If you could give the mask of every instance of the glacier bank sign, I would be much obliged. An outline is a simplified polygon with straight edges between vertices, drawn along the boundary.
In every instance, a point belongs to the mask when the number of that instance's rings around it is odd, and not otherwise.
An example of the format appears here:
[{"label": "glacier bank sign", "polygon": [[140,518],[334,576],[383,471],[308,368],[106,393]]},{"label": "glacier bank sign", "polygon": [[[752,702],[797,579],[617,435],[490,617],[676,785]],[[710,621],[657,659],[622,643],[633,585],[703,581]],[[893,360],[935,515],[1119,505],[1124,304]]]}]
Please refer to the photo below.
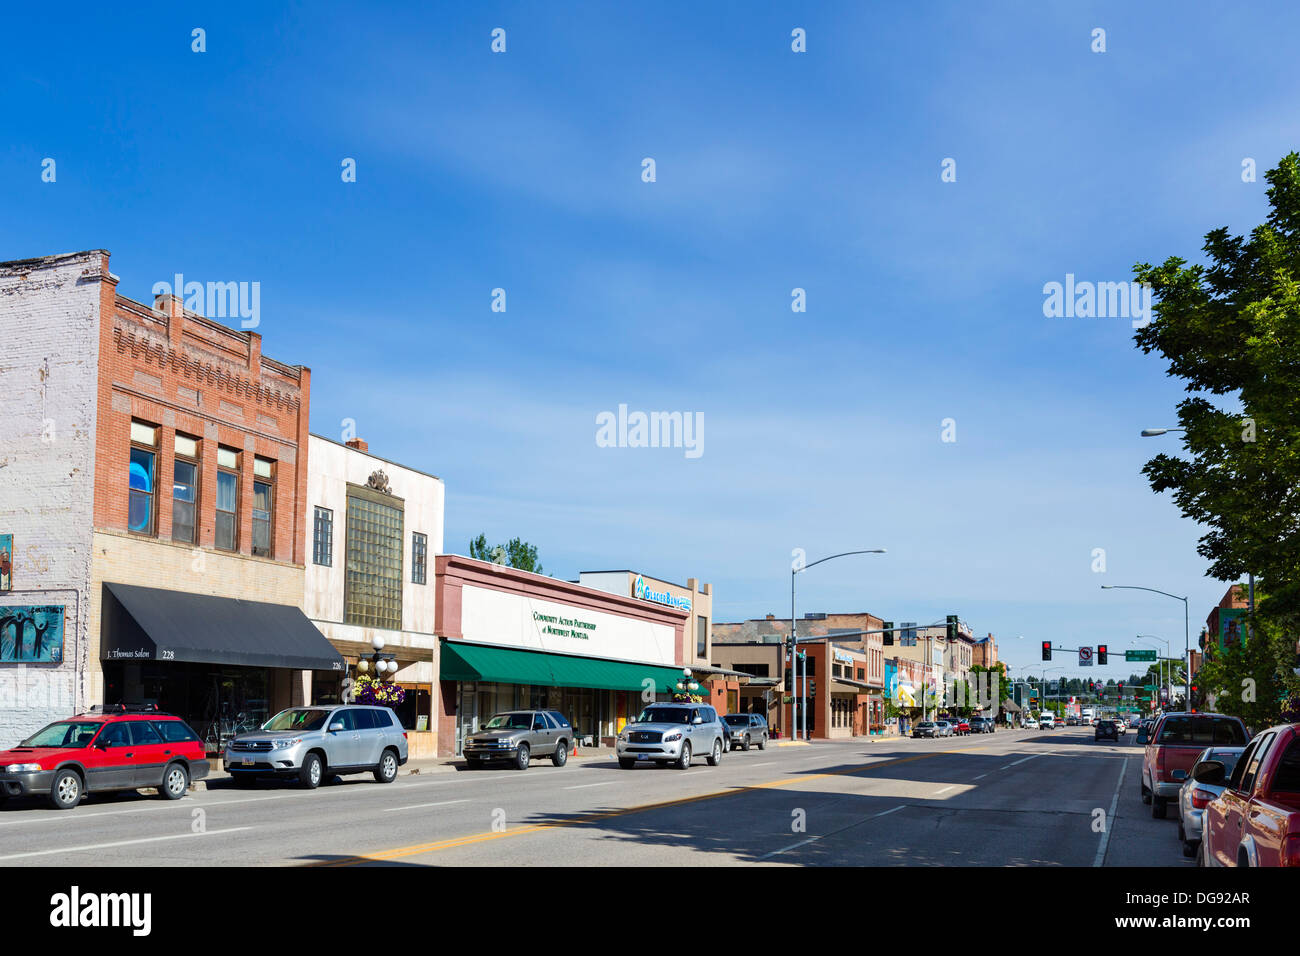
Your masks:
[{"label": "glacier bank sign", "polygon": [[635,580],[633,588],[633,594],[635,598],[659,603],[689,612],[691,608],[691,601],[686,598],[677,597],[666,591],[655,591],[646,584],[642,576],[638,575]]}]

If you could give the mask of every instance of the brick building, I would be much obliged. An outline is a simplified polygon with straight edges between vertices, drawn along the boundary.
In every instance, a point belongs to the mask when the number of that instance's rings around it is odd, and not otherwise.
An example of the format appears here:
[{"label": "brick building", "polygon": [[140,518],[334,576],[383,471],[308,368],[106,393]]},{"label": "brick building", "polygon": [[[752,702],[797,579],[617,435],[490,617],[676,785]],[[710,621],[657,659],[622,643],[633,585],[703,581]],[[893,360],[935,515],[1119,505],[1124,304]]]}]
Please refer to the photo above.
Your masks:
[{"label": "brick building", "polygon": [[[108,701],[156,702],[188,718],[202,735],[211,728],[216,736],[310,695],[310,670],[339,668],[342,660],[303,615],[307,429],[311,372],[261,355],[261,335],[232,329],[185,308],[179,298],[159,295],[150,306],[119,295],[107,252],[102,250],[0,264],[0,336],[23,342],[2,383],[5,417],[23,422],[16,434],[6,433],[0,455],[11,454],[23,464],[17,474],[1,475],[6,517],[17,540],[63,563],[57,583],[66,584],[62,662],[32,665],[71,680],[76,710]],[[66,701],[14,721],[26,727],[68,713]],[[64,502],[68,510],[54,514],[49,502]],[[7,519],[14,501],[22,518]]]}]

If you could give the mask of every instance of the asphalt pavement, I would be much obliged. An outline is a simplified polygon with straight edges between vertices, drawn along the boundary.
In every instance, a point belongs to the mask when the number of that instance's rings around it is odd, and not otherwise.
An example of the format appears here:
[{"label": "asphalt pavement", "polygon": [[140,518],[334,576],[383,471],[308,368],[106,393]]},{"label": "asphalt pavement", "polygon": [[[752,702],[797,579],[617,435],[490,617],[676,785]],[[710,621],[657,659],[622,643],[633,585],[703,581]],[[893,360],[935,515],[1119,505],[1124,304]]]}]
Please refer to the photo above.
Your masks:
[{"label": "asphalt pavement", "polygon": [[450,770],[405,774],[387,786],[360,775],[312,791],[270,780],[246,791],[217,776],[179,801],[167,802],[148,791],[88,798],[74,811],[55,811],[39,800],[11,800],[0,809],[0,866],[208,865],[616,865],[1187,866],[1176,838],[1177,820],[1154,820],[1137,795],[1141,753],[1131,734],[1118,744],[1094,742],[1091,727],[1006,732],[960,738],[824,742],[728,754],[716,769],[699,759],[686,771],[651,766],[622,770],[613,759],[587,758],[558,769],[543,759],[523,773],[512,769]]}]

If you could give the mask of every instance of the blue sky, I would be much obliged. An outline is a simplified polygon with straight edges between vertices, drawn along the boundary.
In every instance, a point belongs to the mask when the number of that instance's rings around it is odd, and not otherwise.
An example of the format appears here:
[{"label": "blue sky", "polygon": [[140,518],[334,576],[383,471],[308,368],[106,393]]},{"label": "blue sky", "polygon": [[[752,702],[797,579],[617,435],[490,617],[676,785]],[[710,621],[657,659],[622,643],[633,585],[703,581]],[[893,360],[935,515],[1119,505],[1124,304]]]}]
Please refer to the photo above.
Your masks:
[{"label": "blue sky", "polygon": [[[1227,585],[1205,578],[1194,526],[1140,477],[1142,462],[1178,439],[1139,439],[1142,426],[1170,424],[1182,389],[1134,347],[1127,318],[1045,319],[1042,285],[1065,278],[1125,282],[1134,262],[1196,256],[1209,228],[1248,230],[1267,214],[1262,173],[1300,142],[1293,46],[1300,10],[1281,3],[1228,11],[1209,4],[789,4],[334,4],[15,7],[0,38],[0,72],[9,105],[0,119],[0,260],[107,247],[124,294],[147,301],[156,280],[259,281],[265,354],[313,369],[312,429],[335,438],[349,417],[375,453],[439,475],[447,484],[446,550],[464,552],[473,534],[533,541],[551,574],[620,567],[714,584],[718,621],[787,613],[791,549],[818,556],[880,546],[888,555],[841,559],[800,576],[800,611],[862,610],[923,624],[957,612],[981,634],[993,632],[1013,666],[1038,660],[1037,641],[1127,647],[1138,632],[1182,642],[1182,606],[1153,594],[1100,591],[1100,583],[1143,585],[1192,596],[1192,637]],[[619,406],[703,414],[703,456],[688,460],[680,449],[597,448],[595,417]],[[1242,158],[1257,160],[1261,182],[1241,182]],[[793,288],[807,289],[807,313],[790,311]],[[793,28],[807,30],[807,53],[790,51]],[[340,181],[344,157],[357,160],[357,183]],[[43,158],[57,160],[57,182],[41,182]],[[488,49],[495,27],[506,29],[506,53]],[[957,182],[940,182],[944,158],[956,159]],[[641,181],[642,158],[655,158],[657,182]],[[193,28],[206,29],[206,53],[191,52]],[[1106,53],[1090,50],[1095,27],[1106,29]],[[490,311],[496,287],[506,289],[507,312]],[[1106,549],[1106,573],[1093,573],[1093,548]],[[955,419],[957,441],[941,442],[943,419]]]}]

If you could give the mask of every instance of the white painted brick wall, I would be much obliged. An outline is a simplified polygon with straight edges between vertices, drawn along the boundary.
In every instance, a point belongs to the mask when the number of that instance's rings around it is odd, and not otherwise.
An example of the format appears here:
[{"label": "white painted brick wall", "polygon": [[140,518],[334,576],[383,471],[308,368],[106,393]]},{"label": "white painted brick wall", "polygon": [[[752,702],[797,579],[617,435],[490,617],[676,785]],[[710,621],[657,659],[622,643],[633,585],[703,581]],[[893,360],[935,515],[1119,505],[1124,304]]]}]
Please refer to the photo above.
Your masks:
[{"label": "white painted brick wall", "polygon": [[0,605],[65,605],[64,661],[58,665],[0,664],[0,748],[9,747],[50,721],[74,714],[88,699],[87,631],[93,515],[93,472],[97,403],[98,339],[101,253],[95,252],[0,264],[0,534],[14,535],[13,592],[0,594]]}]

